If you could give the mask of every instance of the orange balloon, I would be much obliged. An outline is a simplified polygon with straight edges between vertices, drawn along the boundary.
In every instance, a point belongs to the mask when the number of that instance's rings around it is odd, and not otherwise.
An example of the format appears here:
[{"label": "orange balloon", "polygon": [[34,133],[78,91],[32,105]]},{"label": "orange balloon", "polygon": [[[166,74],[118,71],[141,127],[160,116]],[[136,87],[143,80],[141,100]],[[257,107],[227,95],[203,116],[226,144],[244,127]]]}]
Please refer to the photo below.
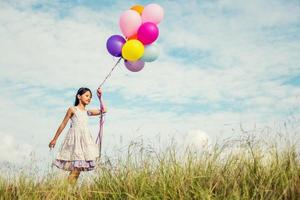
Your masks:
[{"label": "orange balloon", "polygon": [[137,39],[137,33],[133,35],[126,39],[130,40],[133,39]]},{"label": "orange balloon", "polygon": [[141,16],[144,8],[142,5],[137,5],[139,4],[133,6],[129,9],[137,11]]}]

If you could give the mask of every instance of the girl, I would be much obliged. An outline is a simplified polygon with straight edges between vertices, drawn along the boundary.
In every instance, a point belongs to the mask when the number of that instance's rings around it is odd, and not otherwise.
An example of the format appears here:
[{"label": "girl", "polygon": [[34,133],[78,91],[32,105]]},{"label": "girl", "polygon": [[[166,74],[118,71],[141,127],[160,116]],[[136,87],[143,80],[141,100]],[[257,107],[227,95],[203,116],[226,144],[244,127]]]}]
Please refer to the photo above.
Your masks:
[{"label": "girl", "polygon": [[85,108],[90,102],[92,97],[92,93],[90,89],[82,87],[77,92],[75,99],[74,107],[68,108],[67,112],[54,137],[49,144],[50,149],[54,147],[59,136],[67,124],[69,119],[71,119],[71,125],[63,142],[61,146],[57,156],[55,160],[52,164],[59,168],[70,172],[68,179],[69,184],[75,184],[79,176],[81,171],[89,171],[95,169],[95,161],[99,156],[99,152],[97,144],[93,140],[88,127],[88,116],[92,116],[101,115],[107,111],[104,106],[101,98],[102,92],[99,87],[97,91],[97,95],[102,105],[101,109],[97,109],[87,110]]}]

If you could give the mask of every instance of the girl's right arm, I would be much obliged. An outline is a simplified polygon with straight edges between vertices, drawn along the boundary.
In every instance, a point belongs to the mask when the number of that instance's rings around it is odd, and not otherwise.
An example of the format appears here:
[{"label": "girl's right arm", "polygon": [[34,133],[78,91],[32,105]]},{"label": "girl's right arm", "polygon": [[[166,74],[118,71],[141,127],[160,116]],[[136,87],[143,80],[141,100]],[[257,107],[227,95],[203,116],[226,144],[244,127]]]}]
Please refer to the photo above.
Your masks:
[{"label": "girl's right arm", "polygon": [[69,108],[68,109],[62,122],[58,128],[54,137],[50,143],[49,145],[50,149],[52,147],[54,147],[54,146],[56,142],[56,141],[63,130],[68,122],[68,121],[72,116],[74,113],[73,109],[71,107]]}]

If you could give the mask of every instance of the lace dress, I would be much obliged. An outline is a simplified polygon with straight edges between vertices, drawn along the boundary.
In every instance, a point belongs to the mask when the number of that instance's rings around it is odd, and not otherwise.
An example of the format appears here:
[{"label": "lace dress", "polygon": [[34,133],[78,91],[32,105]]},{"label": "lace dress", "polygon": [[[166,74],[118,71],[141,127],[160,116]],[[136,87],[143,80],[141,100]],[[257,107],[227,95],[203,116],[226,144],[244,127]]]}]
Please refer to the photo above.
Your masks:
[{"label": "lace dress", "polygon": [[71,125],[63,141],[55,160],[52,164],[59,168],[67,171],[71,171],[75,169],[82,171],[89,171],[95,169],[95,161],[99,156],[99,150],[98,146],[94,141],[90,133],[88,125],[88,116],[90,113],[86,110],[82,110],[74,106],[75,112],[71,118]]}]

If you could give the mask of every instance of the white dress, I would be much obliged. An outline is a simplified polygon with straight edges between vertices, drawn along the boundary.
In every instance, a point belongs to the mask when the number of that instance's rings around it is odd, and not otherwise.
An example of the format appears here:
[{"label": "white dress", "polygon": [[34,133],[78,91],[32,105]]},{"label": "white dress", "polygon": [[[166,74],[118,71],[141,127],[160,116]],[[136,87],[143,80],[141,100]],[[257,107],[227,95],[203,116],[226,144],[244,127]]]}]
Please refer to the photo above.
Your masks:
[{"label": "white dress", "polygon": [[54,162],[52,163],[57,167],[69,171],[74,170],[75,168],[81,171],[89,171],[95,169],[95,161],[99,156],[99,147],[93,139],[88,126],[88,116],[90,113],[86,110],[82,110],[77,107],[72,107],[76,110],[71,118],[71,125],[64,139]]}]

